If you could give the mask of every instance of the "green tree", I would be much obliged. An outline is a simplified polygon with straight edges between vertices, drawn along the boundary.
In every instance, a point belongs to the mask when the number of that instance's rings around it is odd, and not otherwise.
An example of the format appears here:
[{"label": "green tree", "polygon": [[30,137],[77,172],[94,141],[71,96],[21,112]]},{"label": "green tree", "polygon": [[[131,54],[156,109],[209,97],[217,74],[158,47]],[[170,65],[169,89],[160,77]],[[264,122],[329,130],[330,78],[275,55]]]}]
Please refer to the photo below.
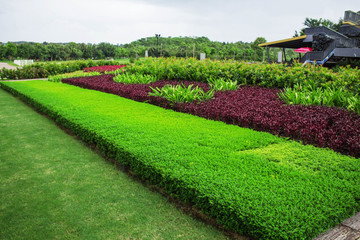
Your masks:
[{"label": "green tree", "polygon": [[118,47],[116,50],[115,54],[115,58],[125,58],[129,57],[129,53],[127,49],[123,47]]},{"label": "green tree", "polygon": [[50,57],[49,52],[46,45],[39,43],[34,43],[34,49],[32,58],[38,60],[49,60]]},{"label": "green tree", "polygon": [[262,37],[257,37],[255,41],[250,44],[253,50],[252,55],[253,53],[253,60],[256,61],[262,61],[265,49],[261,47],[258,46],[259,44],[266,43],[266,39]]},{"label": "green tree", "polygon": [[82,45],[80,46],[82,46],[81,49],[83,52],[83,58],[86,59],[93,59],[94,57],[94,45],[90,44],[84,45],[86,44]]},{"label": "green tree", "polygon": [[[330,21],[332,20],[320,18],[318,19],[310,18],[306,18],[303,24],[306,28],[318,27],[322,26],[327,27],[335,31],[338,31],[339,28],[342,24],[343,20],[341,17],[337,23]],[[305,28],[303,28],[298,32],[299,31],[295,31],[294,37],[305,35],[304,30],[305,32]]]},{"label": "green tree", "polygon": [[105,43],[103,42],[101,43],[96,47],[103,52],[105,58],[115,57],[116,49],[117,48],[113,45],[109,43]]},{"label": "green tree", "polygon": [[94,51],[94,58],[97,59],[104,59],[105,57],[105,56],[104,52],[100,49],[96,47]]},{"label": "green tree", "polygon": [[33,45],[29,43],[25,43],[23,44],[19,44],[17,47],[17,57],[23,59],[31,59],[31,57],[34,51]]},{"label": "green tree", "polygon": [[70,59],[80,59],[82,57],[83,53],[80,49],[78,45],[74,42],[69,42],[71,43],[66,44],[65,48],[67,48],[67,51],[69,54]]},{"label": "green tree", "polygon": [[58,44],[50,43],[47,47],[50,59],[50,61],[56,60],[61,58],[60,53],[60,48]]},{"label": "green tree", "polygon": [[17,57],[17,48],[16,44],[9,42],[6,45],[6,51],[5,56],[10,60],[11,60]]},{"label": "green tree", "polygon": [[0,42],[0,59],[5,59],[6,53],[6,45],[4,45],[4,44]]}]

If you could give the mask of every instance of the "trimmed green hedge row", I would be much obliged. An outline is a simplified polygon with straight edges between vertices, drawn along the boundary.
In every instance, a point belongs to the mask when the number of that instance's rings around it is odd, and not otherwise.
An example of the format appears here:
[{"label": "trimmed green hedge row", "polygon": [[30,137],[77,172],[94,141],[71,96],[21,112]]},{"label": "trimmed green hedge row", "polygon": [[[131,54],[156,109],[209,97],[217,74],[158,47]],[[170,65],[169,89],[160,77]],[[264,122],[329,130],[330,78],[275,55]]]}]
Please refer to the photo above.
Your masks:
[{"label": "trimmed green hedge row", "polygon": [[26,79],[45,78],[51,75],[55,75],[59,74],[68,73],[76,71],[81,70],[88,67],[110,65],[116,65],[121,62],[115,61],[101,60],[97,61],[91,60],[79,60],[77,61],[66,61],[58,63],[51,63],[53,62],[45,63],[36,63],[31,65],[27,65],[20,68],[14,69],[6,69],[4,68],[0,69],[0,79],[15,79],[13,80],[22,79]]},{"label": "trimmed green hedge row", "polygon": [[339,87],[343,87],[348,91],[354,94],[360,94],[360,73],[359,69],[352,69],[348,67],[338,67],[335,71],[319,66],[308,65],[303,68],[300,63],[290,67],[282,64],[250,63],[229,60],[227,61],[214,61],[207,59],[200,61],[193,59],[169,58],[147,58],[136,61],[134,64],[128,66],[125,70],[129,73],[134,73],[152,75],[162,80],[186,80],[204,82],[208,82],[209,79],[224,78],[227,80],[236,81],[240,84],[253,85],[282,88],[295,86],[295,84],[308,85],[315,87],[328,86]]},{"label": "trimmed green hedge row", "polygon": [[132,171],[143,179],[164,188],[169,193],[186,202],[190,202],[207,214],[217,219],[219,223],[234,231],[260,239],[311,239],[331,227],[360,210],[360,160],[338,154],[326,149],[321,149],[276,137],[267,133],[259,132],[168,110],[144,103],[136,102],[113,95],[62,84],[39,81],[29,82],[1,82],[1,87],[20,97],[89,143],[95,144],[108,156],[129,167]]}]

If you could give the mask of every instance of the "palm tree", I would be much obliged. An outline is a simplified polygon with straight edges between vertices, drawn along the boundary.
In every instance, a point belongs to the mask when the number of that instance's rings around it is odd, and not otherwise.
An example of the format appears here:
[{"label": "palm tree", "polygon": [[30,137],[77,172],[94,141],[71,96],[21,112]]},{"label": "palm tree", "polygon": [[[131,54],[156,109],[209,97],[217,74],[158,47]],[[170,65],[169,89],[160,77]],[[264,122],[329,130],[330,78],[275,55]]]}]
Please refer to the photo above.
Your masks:
[{"label": "palm tree", "polygon": [[[322,26],[327,27],[335,31],[338,31],[339,28],[342,24],[343,20],[341,17],[338,22],[339,23],[335,23],[328,19],[321,19],[323,18],[318,19],[310,18],[306,18],[303,24],[303,25],[307,27],[307,28],[316,27]],[[304,35],[304,32],[305,28],[304,28],[299,31],[301,32],[295,31],[294,37],[296,37]]]}]

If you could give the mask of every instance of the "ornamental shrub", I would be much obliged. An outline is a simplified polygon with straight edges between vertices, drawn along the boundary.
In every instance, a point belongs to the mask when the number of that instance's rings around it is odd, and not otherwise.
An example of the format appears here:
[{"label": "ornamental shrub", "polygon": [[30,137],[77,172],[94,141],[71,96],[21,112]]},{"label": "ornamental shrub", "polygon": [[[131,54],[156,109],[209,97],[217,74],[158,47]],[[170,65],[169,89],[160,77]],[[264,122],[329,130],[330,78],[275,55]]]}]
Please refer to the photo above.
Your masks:
[{"label": "ornamental shrub", "polygon": [[279,64],[255,63],[252,64],[230,60],[220,61],[214,61],[207,59],[200,61],[195,59],[159,58],[145,58],[137,61],[126,68],[127,73],[137,73],[151,75],[155,76],[159,79],[168,80],[185,80],[203,82],[209,82],[209,79],[223,78],[227,81],[236,81],[240,84],[282,88],[295,86],[295,84],[310,85],[314,87],[331,86],[337,87],[342,86],[348,91],[354,94],[360,94],[360,70],[347,67],[343,67],[339,68],[335,71],[319,66],[307,65],[303,67],[299,63],[292,66],[288,66]]}]

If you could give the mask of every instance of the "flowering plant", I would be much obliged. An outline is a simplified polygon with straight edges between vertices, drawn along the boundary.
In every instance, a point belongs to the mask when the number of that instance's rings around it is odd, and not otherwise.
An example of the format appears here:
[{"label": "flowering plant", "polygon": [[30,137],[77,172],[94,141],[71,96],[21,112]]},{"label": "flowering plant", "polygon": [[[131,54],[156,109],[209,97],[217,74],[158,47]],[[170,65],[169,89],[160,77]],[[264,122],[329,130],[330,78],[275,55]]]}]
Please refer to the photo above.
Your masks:
[{"label": "flowering plant", "polygon": [[84,72],[99,72],[103,73],[107,72],[111,72],[121,68],[126,67],[126,65],[109,65],[107,66],[100,66],[92,67],[88,67],[84,69]]}]

